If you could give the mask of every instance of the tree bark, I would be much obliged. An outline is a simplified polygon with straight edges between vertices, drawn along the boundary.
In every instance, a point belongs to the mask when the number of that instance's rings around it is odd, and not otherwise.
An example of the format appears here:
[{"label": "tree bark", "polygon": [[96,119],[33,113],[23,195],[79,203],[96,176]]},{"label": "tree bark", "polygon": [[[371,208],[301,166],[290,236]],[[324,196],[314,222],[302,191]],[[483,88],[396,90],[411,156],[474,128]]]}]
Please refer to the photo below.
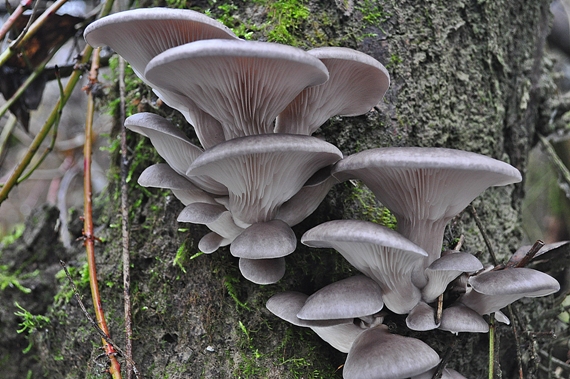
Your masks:
[{"label": "tree bark", "polygon": [[[535,131],[543,122],[541,77],[543,50],[549,22],[548,1],[471,0],[457,1],[364,0],[301,2],[294,0],[268,0],[236,4],[235,10],[219,3],[186,5],[210,7],[213,16],[250,35],[251,39],[285,41],[303,48],[340,45],[355,48],[376,58],[386,66],[391,76],[391,87],[377,110],[360,117],[331,118],[318,132],[324,139],[338,146],[345,156],[365,149],[390,146],[430,146],[456,148],[481,153],[510,163],[525,173],[528,152],[535,139]],[[272,294],[291,289],[309,294],[327,284],[356,273],[336,252],[299,247],[287,260],[287,274],[277,285],[257,286],[240,277],[236,259],[224,247],[212,255],[195,256],[199,239],[207,232],[203,227],[176,223],[176,217],[184,206],[168,192],[143,190],[134,182],[142,170],[158,160],[148,142],[140,145],[141,138],[130,135],[130,145],[137,154],[132,161],[133,179],[130,186],[131,278],[134,330],[133,343],[134,361],[146,378],[341,378],[345,355],[334,350],[310,331],[289,325],[270,314],[263,305]],[[101,353],[99,341],[74,299],[52,303],[47,311],[52,323],[34,338],[43,376],[51,378],[106,377],[95,358]],[[119,180],[113,175],[113,183],[106,197],[98,199],[101,243],[97,251],[102,299],[114,341],[123,346],[121,250],[119,221]],[[520,217],[523,184],[489,189],[473,203],[499,257],[504,260],[522,244]],[[294,229],[298,237],[311,227],[330,219],[359,219],[380,221],[383,214],[370,192],[361,184],[349,182],[336,186],[314,214]],[[487,335],[454,335],[437,332],[413,334],[431,345],[442,357],[456,340],[458,346],[452,353],[448,365],[470,378],[487,377]],[[537,309],[551,305],[548,300],[519,306],[519,328],[526,378],[538,377],[533,341],[522,330],[543,331],[545,320],[536,321]],[[482,261],[490,262],[481,235],[468,211],[462,213],[447,226],[444,245],[451,248],[462,233],[465,237],[463,252],[484,252]],[[499,325],[503,378],[518,378],[511,328]],[[394,317],[389,326],[396,332],[409,335],[402,318]],[[174,119],[191,135],[191,129],[172,111],[162,109],[158,112]],[[84,253],[80,252],[68,264],[81,267]],[[70,290],[61,279],[57,291]],[[87,288],[82,288],[84,299],[88,298]]]}]

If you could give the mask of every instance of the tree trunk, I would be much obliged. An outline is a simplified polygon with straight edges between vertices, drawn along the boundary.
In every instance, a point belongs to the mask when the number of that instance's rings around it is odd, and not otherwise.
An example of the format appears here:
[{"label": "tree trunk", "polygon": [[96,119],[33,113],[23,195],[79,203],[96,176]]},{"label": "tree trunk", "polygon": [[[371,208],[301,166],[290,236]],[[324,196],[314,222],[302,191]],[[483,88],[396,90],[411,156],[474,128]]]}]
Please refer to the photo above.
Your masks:
[{"label": "tree trunk", "polygon": [[[547,1],[470,0],[462,1],[357,0],[302,3],[296,0],[263,0],[250,3],[237,3],[235,8],[222,3],[186,4],[211,9],[212,14],[253,39],[283,42],[305,48],[336,45],[357,48],[384,63],[391,76],[391,87],[378,109],[358,118],[332,118],[317,133],[347,155],[370,148],[392,146],[430,146],[456,148],[481,153],[510,163],[524,172],[537,125],[542,122],[539,80],[542,69],[543,47],[548,28],[549,14]],[[131,283],[134,330],[134,361],[145,378],[341,378],[345,355],[336,351],[308,329],[301,329],[279,320],[264,308],[265,301],[274,293],[292,289],[309,294],[327,284],[356,273],[338,253],[299,246],[297,251],[287,258],[287,274],[278,284],[266,286],[253,285],[240,276],[236,260],[225,247],[211,255],[196,256],[198,240],[207,232],[204,227],[176,223],[182,204],[167,191],[143,190],[135,182],[141,171],[158,159],[149,142],[131,134],[129,143],[135,152],[131,165],[133,179],[130,183]],[[61,278],[57,290],[59,298],[46,312],[52,321],[45,331],[34,333],[35,351],[42,367],[37,375],[51,378],[106,377],[99,365],[100,341],[74,299],[60,297],[70,286]],[[98,236],[104,240],[97,248],[99,280],[104,306],[114,341],[124,346],[121,258],[119,183],[116,166],[111,169],[113,183],[106,196],[97,200],[100,211]],[[523,184],[489,189],[473,203],[498,256],[503,260],[522,244],[520,214]],[[348,182],[335,186],[315,214],[294,228],[298,238],[312,226],[331,219],[381,220],[383,214],[370,192],[362,184]],[[413,334],[431,345],[443,357],[456,339],[458,344],[450,356],[449,365],[471,379],[487,377],[488,335],[455,335],[439,332]],[[482,261],[490,262],[486,247],[470,213],[464,212],[451,222],[446,231],[444,245],[451,248],[460,234],[466,237],[462,250],[473,253],[484,251]],[[504,378],[518,377],[511,327],[500,325],[501,363]],[[534,318],[549,301],[519,307],[520,330],[542,331],[545,322]],[[532,340],[525,334],[521,342],[526,378],[536,377],[536,356],[531,354]],[[79,246],[74,259],[56,250],[52,256],[67,258],[71,266],[82,267],[84,253]],[[191,130],[176,113],[162,108],[158,112],[179,122],[190,135]],[[397,333],[408,334],[402,318],[395,317],[390,325]],[[87,286],[80,286],[88,310],[92,310]],[[54,261],[40,267],[53,275]],[[139,84],[143,99],[149,89]],[[21,378],[28,370],[22,372],[6,378]]]}]

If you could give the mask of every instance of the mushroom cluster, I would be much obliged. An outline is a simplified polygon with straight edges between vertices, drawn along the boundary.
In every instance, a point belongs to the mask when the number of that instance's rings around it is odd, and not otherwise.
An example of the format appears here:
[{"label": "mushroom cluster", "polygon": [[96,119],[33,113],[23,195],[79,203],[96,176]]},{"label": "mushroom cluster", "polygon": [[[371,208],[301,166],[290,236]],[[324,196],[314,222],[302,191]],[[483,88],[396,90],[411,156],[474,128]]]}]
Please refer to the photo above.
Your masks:
[{"label": "mushroom cluster", "polygon": [[[380,102],[389,87],[389,74],[382,64],[368,55],[348,48],[326,47],[306,51],[286,45],[241,40],[222,24],[195,11],[154,8],[121,12],[96,21],[85,29],[85,39],[93,46],[108,45],[129,62],[137,75],[169,106],[180,111],[193,127],[200,146],[165,119],[150,113],[138,113],[125,120],[125,127],[148,138],[166,163],[151,165],[139,176],[139,185],[170,189],[185,206],[177,221],[206,225],[212,231],[201,238],[198,249],[209,254],[228,244],[231,254],[239,258],[239,268],[245,278],[259,284],[276,283],[285,273],[285,257],[295,251],[297,240],[291,228],[313,213],[333,185],[347,180],[360,179],[397,218],[397,232],[367,221],[345,220],[329,221],[304,233],[301,242],[310,247],[334,248],[362,274],[328,285],[310,296],[292,291],[276,294],[267,301],[269,311],[295,325],[311,328],[323,339],[348,356],[344,369],[344,378],[427,378],[440,361],[438,354],[423,341],[390,333],[382,322],[387,312],[405,315],[408,328],[418,331],[438,329],[454,332],[488,332],[488,325],[482,315],[499,312],[502,307],[522,297],[543,296],[557,291],[560,285],[548,275],[522,267],[485,271],[480,261],[468,253],[452,251],[441,254],[444,226],[488,187],[520,182],[521,174],[507,163],[469,152],[439,148],[377,148],[345,157],[337,147],[311,135],[332,116],[361,116]],[[444,307],[441,318],[435,316],[434,303],[458,277],[459,299]],[[444,377],[457,378],[462,376],[452,370],[444,370]]]}]

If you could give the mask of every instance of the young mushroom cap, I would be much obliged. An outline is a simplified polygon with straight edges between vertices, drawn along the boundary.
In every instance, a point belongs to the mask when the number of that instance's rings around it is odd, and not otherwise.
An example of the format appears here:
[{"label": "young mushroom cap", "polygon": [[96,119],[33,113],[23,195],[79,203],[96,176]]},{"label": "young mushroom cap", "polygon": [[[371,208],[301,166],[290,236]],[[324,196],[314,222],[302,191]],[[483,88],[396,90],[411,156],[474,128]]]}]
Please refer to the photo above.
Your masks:
[{"label": "young mushroom cap", "polygon": [[435,323],[435,309],[429,305],[422,301],[421,301],[411,310],[406,319],[406,324],[409,329],[416,331],[426,331],[436,329],[440,325]]},{"label": "young mushroom cap", "polygon": [[437,259],[429,266],[424,270],[428,280],[427,284],[422,290],[422,298],[427,303],[431,303],[440,295],[444,292],[449,283],[463,273],[473,273],[483,269],[482,263],[475,257],[468,253],[448,251],[447,254]]},{"label": "young mushroom cap", "polygon": [[233,256],[241,258],[256,259],[270,259],[283,257],[290,254],[295,250],[297,242],[296,236],[290,227],[284,222],[280,220],[271,220],[271,221],[256,223],[245,229],[231,244],[230,251]]},{"label": "young mushroom cap", "polygon": [[323,340],[342,353],[348,353],[354,342],[359,335],[366,330],[353,323],[346,324],[336,325],[325,327],[311,327],[312,330]]},{"label": "young mushroom cap", "polygon": [[412,284],[411,277],[412,270],[426,258],[428,253],[396,232],[382,226],[367,221],[347,220],[338,220],[326,222],[311,229],[302,236],[301,242],[306,245],[312,247],[334,248],[342,254],[347,261],[363,273],[377,282],[380,286],[383,293],[382,298],[386,306],[395,313],[404,314],[409,312],[419,301],[421,297],[419,289]]},{"label": "young mushroom cap", "polygon": [[457,303],[447,308],[443,309],[440,326],[439,327],[440,330],[448,331],[456,334],[460,332],[479,333],[487,333],[489,330],[489,325],[482,316],[470,308],[460,303]]},{"label": "young mushroom cap", "polygon": [[536,297],[545,296],[557,292],[560,288],[558,281],[549,275],[536,270],[525,268],[506,268],[508,269],[489,271],[469,278],[469,283],[472,288],[459,300],[465,305],[474,310],[481,315],[488,314],[498,311],[513,302],[523,297]]},{"label": "young mushroom cap", "polygon": [[203,153],[202,149],[192,144],[185,134],[179,129],[175,127],[167,120],[157,115],[150,113],[139,113],[128,117],[125,121],[125,127],[144,136],[148,137],[159,154],[176,173],[186,178],[200,188],[210,193],[217,195],[227,195],[228,191],[223,185],[206,176],[196,176],[190,177],[185,174],[187,170],[195,159],[196,159]]},{"label": "young mushroom cap", "polygon": [[382,291],[379,285],[373,280],[365,276],[358,275],[335,282],[320,289],[309,297],[297,315],[298,318],[308,320],[336,319],[341,318],[355,318],[372,315],[378,312],[383,308]]},{"label": "young mushroom cap", "polygon": [[296,316],[298,312],[302,307],[309,295],[294,291],[286,291],[272,296],[266,303],[266,308],[272,313],[278,317],[294,325],[304,327],[326,327],[334,325],[347,324],[352,324],[354,319],[315,320],[301,320]]},{"label": "young mushroom cap", "polygon": [[229,208],[238,223],[252,224],[274,219],[280,206],[296,194],[314,173],[342,158],[342,153],[333,145],[319,139],[308,136],[273,134],[265,134],[238,138],[219,144],[207,150],[194,161],[187,171],[188,176],[208,176],[227,187],[229,191]]},{"label": "young mushroom cap", "polygon": [[239,258],[239,268],[242,275],[248,280],[256,284],[264,285],[277,283],[284,275],[286,267],[285,260],[284,258],[265,259],[255,259]]},{"label": "young mushroom cap", "polygon": [[206,192],[196,186],[185,177],[176,173],[168,164],[160,163],[147,167],[141,174],[138,180],[138,184],[144,187],[163,188],[170,189],[179,200],[186,205],[196,202],[217,204],[213,195]]},{"label": "young mushroom cap", "polygon": [[422,288],[427,281],[422,271],[440,256],[444,229],[448,221],[459,213],[474,199],[488,187],[521,182],[521,174],[517,169],[508,164],[486,156],[459,150],[440,148],[393,147],[367,150],[347,157],[340,161],[333,167],[332,174],[342,180],[350,178],[360,179],[372,190],[379,201],[395,214],[398,224],[398,231],[428,252],[430,258],[425,261],[424,267],[414,275],[414,283]]},{"label": "young mushroom cap", "polygon": [[380,325],[364,331],[355,340],[348,354],[343,371],[343,379],[403,379],[420,374],[436,366],[440,360],[439,356],[433,349],[423,342],[417,339],[389,333],[386,326]]},{"label": "young mushroom cap", "polygon": [[286,133],[310,135],[331,117],[336,115],[349,116],[361,115],[369,111],[381,101],[389,86],[390,80],[388,72],[382,64],[367,54],[349,48],[337,47],[323,47],[307,51],[312,55],[321,60],[329,71],[329,80],[323,84],[307,88],[298,95],[277,118],[275,130],[278,133]]},{"label": "young mushroom cap", "polygon": [[144,75],[153,84],[159,88],[185,95],[193,100],[197,106],[221,122],[226,140],[241,136],[258,134],[273,133],[273,122],[278,115],[304,88],[324,83],[328,78],[328,71],[321,61],[300,49],[289,46],[263,42],[228,40],[203,40],[170,49],[158,55],[149,62]]}]

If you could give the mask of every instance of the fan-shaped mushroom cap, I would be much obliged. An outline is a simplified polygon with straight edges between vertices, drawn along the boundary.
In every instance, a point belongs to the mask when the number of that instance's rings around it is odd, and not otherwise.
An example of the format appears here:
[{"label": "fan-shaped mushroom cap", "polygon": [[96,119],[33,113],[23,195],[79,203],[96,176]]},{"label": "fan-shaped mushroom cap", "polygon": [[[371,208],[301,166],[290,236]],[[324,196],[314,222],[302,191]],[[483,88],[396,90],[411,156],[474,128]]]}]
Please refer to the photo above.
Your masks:
[{"label": "fan-shaped mushroom cap", "polygon": [[230,251],[233,256],[241,258],[256,259],[270,259],[283,257],[290,254],[295,250],[297,241],[295,234],[287,224],[280,220],[273,220],[254,224],[245,229],[232,243],[230,247]]},{"label": "fan-shaped mushroom cap", "polygon": [[327,320],[301,320],[296,316],[308,297],[308,295],[294,291],[286,291],[272,296],[266,303],[266,308],[276,316],[294,325],[304,327],[324,327],[343,324],[352,324],[353,319]]},{"label": "fan-shaped mushroom cap", "polygon": [[359,335],[366,330],[352,323],[347,324],[336,325],[325,327],[311,327],[312,330],[322,339],[336,349],[343,353],[348,353],[354,342]]},{"label": "fan-shaped mushroom cap", "polygon": [[[430,258],[425,261],[424,268],[440,257],[444,228],[448,221],[460,212],[483,191],[491,186],[505,185],[521,181],[521,174],[517,169],[506,163],[478,154],[458,150],[439,148],[401,147],[403,148],[382,148],[367,150],[347,157],[340,161],[333,167],[332,174],[340,179],[355,178],[362,180],[374,193],[379,201],[395,214],[398,224],[398,231],[428,252]],[[427,283],[422,270],[414,274],[414,283],[422,288]]]},{"label": "fan-shaped mushroom cap", "polygon": [[306,232],[302,237],[301,242],[307,246],[314,247],[334,248],[342,254],[348,262],[380,285],[383,293],[382,297],[386,307],[396,313],[403,314],[407,313],[419,302],[421,295],[419,289],[412,284],[411,275],[413,268],[428,256],[425,251],[399,234],[387,228],[370,222],[353,220],[337,220],[323,223]]},{"label": "fan-shaped mushroom cap", "polygon": [[390,80],[388,72],[382,64],[368,55],[352,49],[337,47],[323,47],[307,51],[308,53],[320,59],[326,66],[329,72],[329,80],[323,84],[307,88],[297,96],[277,118],[275,132],[280,133],[286,133],[310,135],[331,117],[336,115],[351,116],[361,115],[369,111],[380,102],[389,86]]},{"label": "fan-shaped mushroom cap", "polygon": [[435,329],[439,327],[439,325],[435,323],[435,309],[434,309],[423,301],[420,301],[411,311],[408,315],[406,319],[406,324],[411,330],[420,331],[426,331]]},{"label": "fan-shaped mushroom cap", "polygon": [[556,292],[561,288],[556,279],[546,274],[536,270],[525,268],[507,268],[509,269],[498,270],[485,272],[469,278],[469,283],[472,287],[471,291],[465,294],[459,301],[465,305],[474,310],[481,315],[493,313],[503,308],[509,304],[523,297],[536,297],[545,296]]},{"label": "fan-shaped mushroom cap", "polygon": [[447,254],[435,260],[425,271],[428,281],[427,285],[422,290],[422,294],[423,300],[427,303],[431,303],[440,295],[444,292],[448,284],[464,272],[472,273],[483,269],[483,265],[477,258],[470,254],[466,253],[449,251]]},{"label": "fan-shaped mushroom cap", "polygon": [[263,42],[228,40],[203,40],[170,49],[150,60],[144,75],[153,84],[159,87],[192,98],[198,107],[208,113],[221,122],[226,140],[241,136],[268,133],[272,133],[274,128],[273,123],[278,114],[306,87],[321,84],[328,79],[328,71],[321,61],[302,50],[289,46]]},{"label": "fan-shaped mushroom cap", "polygon": [[150,113],[139,113],[128,117],[125,121],[125,126],[129,129],[149,138],[157,151],[161,156],[175,172],[191,181],[200,188],[210,193],[217,195],[225,195],[228,193],[225,187],[211,178],[203,176],[199,176],[187,177],[186,172],[194,160],[198,158],[202,153],[202,149],[192,144],[185,134],[165,119],[157,115]]},{"label": "fan-shaped mushroom cap", "polygon": [[333,145],[313,137],[293,135],[267,134],[238,138],[219,144],[206,151],[196,159],[187,171],[187,176],[206,175],[226,186],[229,191],[229,208],[237,223],[253,224],[274,219],[280,206],[298,192],[306,181],[318,170],[335,162],[342,157],[342,153]]},{"label": "fan-shaped mushroom cap", "polygon": [[[237,36],[228,28],[219,22],[201,13],[190,10],[159,8],[138,9],[121,12],[105,17],[90,24],[86,29],[84,34],[87,42],[93,46],[109,46],[131,64],[136,74],[149,84],[144,75],[145,68],[152,58],[170,48],[198,40],[211,39],[232,39],[237,40]],[[223,131],[219,122],[198,108],[192,100],[175,92],[162,89],[154,89],[158,96],[164,100],[168,105],[182,112],[188,121],[195,127],[199,140],[206,149],[216,144],[223,141]]]},{"label": "fan-shaped mushroom cap", "polygon": [[401,379],[420,374],[436,366],[440,360],[438,354],[430,347],[420,340],[389,333],[384,325],[379,325],[363,332],[355,340],[349,352],[344,366],[343,379]]},{"label": "fan-shaped mushroom cap", "polygon": [[457,303],[450,307],[444,309],[442,313],[441,322],[439,329],[451,332],[456,334],[460,332],[481,333],[487,333],[489,330],[489,325],[477,312],[460,303]]},{"label": "fan-shaped mushroom cap", "polygon": [[138,180],[138,184],[144,187],[163,188],[170,189],[179,200],[185,205],[197,202],[217,204],[214,197],[196,186],[185,177],[178,174],[167,164],[162,163],[149,166],[141,173]]},{"label": "fan-shaped mushroom cap", "polygon": [[336,319],[341,318],[355,318],[372,315],[380,311],[384,305],[382,299],[382,291],[379,285],[373,280],[365,276],[359,275],[335,282],[320,289],[309,297],[297,315],[298,318],[308,320]]},{"label": "fan-shaped mushroom cap", "polygon": [[284,258],[266,259],[255,259],[239,258],[239,268],[242,275],[248,280],[254,283],[262,285],[272,284],[277,282],[284,276],[286,267]]}]

